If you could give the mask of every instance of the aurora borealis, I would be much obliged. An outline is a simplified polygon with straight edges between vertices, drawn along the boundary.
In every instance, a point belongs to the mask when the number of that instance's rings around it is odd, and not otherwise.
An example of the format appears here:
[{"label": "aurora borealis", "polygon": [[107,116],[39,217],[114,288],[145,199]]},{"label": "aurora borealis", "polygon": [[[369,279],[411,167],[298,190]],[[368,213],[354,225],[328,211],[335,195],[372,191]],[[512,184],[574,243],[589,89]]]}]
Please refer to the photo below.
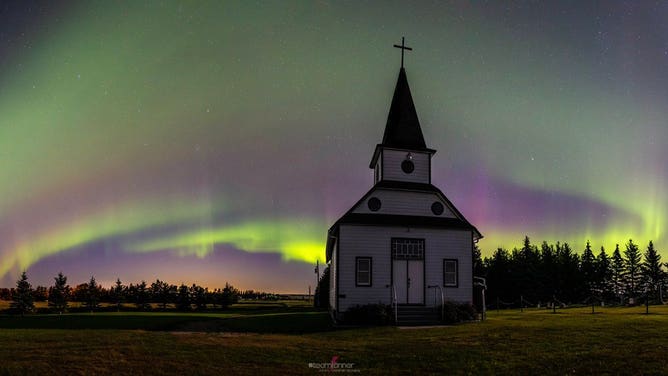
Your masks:
[{"label": "aurora borealis", "polygon": [[373,173],[367,167],[376,143],[381,139],[399,66],[399,52],[391,46],[404,36],[414,50],[406,55],[407,74],[427,145],[439,151],[432,162],[434,182],[485,236],[479,245],[486,255],[498,246],[515,247],[526,233],[534,240],[567,241],[579,252],[587,239],[609,250],[631,238],[644,247],[650,239],[665,252],[668,208],[668,23],[668,4],[641,2],[530,4],[447,3],[231,2],[85,2],[59,5],[38,1],[0,4],[0,286],[10,286],[25,268],[35,283],[48,284],[59,270],[78,283],[93,275],[106,286],[117,277],[129,282],[154,278],[219,287],[228,281],[242,288],[304,293],[314,283],[313,262],[323,261],[326,229],[371,187]]}]

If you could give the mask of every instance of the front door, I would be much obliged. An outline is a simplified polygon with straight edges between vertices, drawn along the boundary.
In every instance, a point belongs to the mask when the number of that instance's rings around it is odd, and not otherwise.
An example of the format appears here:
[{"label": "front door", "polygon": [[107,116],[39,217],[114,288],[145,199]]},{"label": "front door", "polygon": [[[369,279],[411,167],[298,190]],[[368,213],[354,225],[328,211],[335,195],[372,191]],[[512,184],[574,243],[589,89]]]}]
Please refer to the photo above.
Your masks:
[{"label": "front door", "polygon": [[396,298],[398,304],[424,304],[424,287],[425,283],[424,272],[424,254],[425,246],[424,239],[402,238],[391,238],[392,264],[392,281]]},{"label": "front door", "polygon": [[396,290],[397,304],[424,304],[424,260],[395,260],[393,262],[393,276],[392,280]]}]

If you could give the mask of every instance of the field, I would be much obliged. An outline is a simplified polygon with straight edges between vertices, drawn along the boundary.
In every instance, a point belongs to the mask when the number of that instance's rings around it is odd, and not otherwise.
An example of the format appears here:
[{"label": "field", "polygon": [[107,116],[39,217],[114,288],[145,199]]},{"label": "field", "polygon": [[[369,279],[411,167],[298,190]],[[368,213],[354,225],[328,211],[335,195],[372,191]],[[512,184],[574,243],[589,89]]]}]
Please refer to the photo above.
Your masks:
[{"label": "field", "polygon": [[241,304],[224,313],[110,313],[51,315],[37,315],[22,317],[0,316],[0,374],[118,374],[137,375],[160,374],[318,374],[318,369],[309,367],[309,363],[330,363],[333,356],[338,356],[338,363],[353,363],[347,371],[369,374],[668,374],[668,306],[651,306],[649,315],[644,314],[644,307],[616,308],[596,308],[596,315],[588,308],[561,309],[555,314],[545,310],[513,310],[489,312],[488,321],[439,328],[403,329],[392,327],[332,328],[326,313],[314,311],[300,304]]}]

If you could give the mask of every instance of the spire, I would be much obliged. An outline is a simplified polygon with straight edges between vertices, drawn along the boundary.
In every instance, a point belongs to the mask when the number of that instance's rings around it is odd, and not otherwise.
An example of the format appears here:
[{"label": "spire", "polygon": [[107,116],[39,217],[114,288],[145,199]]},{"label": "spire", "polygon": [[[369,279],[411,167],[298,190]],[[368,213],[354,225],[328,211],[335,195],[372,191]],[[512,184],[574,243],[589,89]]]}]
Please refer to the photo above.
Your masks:
[{"label": "spire", "polygon": [[412,98],[406,75],[405,69],[402,67],[400,70],[389,113],[382,143],[383,146],[407,149],[426,149],[426,145],[423,136],[414,104]]}]

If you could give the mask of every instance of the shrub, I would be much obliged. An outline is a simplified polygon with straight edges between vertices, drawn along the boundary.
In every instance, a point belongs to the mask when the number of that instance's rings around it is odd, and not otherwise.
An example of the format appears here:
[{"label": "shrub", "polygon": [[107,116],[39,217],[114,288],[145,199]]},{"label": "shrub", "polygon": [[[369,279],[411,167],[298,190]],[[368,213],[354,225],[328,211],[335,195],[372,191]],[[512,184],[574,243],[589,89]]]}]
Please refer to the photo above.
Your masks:
[{"label": "shrub", "polygon": [[468,303],[445,302],[443,306],[443,322],[448,324],[461,322],[475,320],[477,316],[477,312],[475,308],[472,304]]},{"label": "shrub", "polygon": [[344,322],[349,324],[372,325],[389,325],[392,321],[392,309],[390,305],[378,304],[357,305],[348,309],[344,315]]}]

